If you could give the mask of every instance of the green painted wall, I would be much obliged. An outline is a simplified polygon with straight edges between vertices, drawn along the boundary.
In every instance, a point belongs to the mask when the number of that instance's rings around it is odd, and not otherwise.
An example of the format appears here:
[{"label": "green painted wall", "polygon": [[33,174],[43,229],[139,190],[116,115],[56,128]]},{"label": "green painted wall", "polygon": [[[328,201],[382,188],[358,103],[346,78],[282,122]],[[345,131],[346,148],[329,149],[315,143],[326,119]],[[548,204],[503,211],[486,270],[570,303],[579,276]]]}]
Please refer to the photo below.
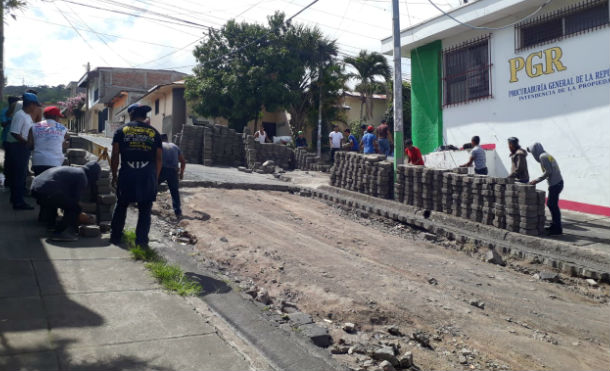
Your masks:
[{"label": "green painted wall", "polygon": [[419,148],[423,154],[430,153],[443,143],[442,107],[441,80],[441,41],[439,40],[412,50],[411,55],[412,101],[412,138],[415,146]]}]

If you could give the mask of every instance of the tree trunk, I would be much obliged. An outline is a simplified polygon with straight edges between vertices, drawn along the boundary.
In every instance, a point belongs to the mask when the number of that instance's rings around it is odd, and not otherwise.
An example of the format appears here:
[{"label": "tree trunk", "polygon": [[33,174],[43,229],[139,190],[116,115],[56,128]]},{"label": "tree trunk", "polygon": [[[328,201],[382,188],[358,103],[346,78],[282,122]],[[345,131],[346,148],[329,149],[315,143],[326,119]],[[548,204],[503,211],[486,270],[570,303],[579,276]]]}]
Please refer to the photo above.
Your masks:
[{"label": "tree trunk", "polygon": [[366,101],[366,99],[361,99],[360,116],[360,123],[364,122],[363,121],[363,111],[364,105]]}]

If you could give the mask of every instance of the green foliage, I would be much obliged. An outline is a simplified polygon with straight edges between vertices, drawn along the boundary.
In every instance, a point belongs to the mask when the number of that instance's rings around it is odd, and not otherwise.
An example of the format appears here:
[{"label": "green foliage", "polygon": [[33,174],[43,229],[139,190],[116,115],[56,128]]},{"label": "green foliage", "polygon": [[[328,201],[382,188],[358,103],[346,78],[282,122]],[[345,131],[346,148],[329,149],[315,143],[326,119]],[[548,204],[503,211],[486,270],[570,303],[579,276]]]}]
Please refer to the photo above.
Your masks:
[{"label": "green foliage", "polygon": [[[411,84],[407,81],[402,82],[403,90],[402,88],[403,108],[403,131],[405,139],[411,138],[411,124],[412,120],[411,115]],[[389,126],[393,128],[394,123],[393,110],[393,99],[388,99],[388,107],[386,112],[385,117]],[[390,80],[388,91],[393,91],[393,84]]]},{"label": "green foliage", "polygon": [[[355,90],[362,94],[361,100],[360,121],[364,119],[369,120],[372,118],[372,101],[370,98],[373,94],[383,92],[385,85],[389,79],[391,73],[390,68],[385,57],[377,52],[368,52],[363,50],[355,57],[348,57],[344,58],[344,62],[354,68],[357,72],[349,74],[349,78],[359,81]],[[383,79],[383,83],[377,79]],[[366,107],[366,111],[362,110]]]},{"label": "green foliage", "polygon": [[[337,47],[335,42],[326,38],[318,28],[286,23],[284,14],[279,12],[268,18],[267,25],[240,23],[230,20],[219,30],[209,30],[207,39],[195,48],[194,54],[199,64],[194,70],[195,76],[186,81],[186,96],[193,101],[196,112],[203,116],[227,118],[231,126],[240,132],[249,120],[258,120],[263,107],[270,112],[280,109],[287,109],[291,115],[291,127],[294,133],[304,129],[313,110],[317,117],[317,107],[320,67],[324,70],[322,75],[323,113],[328,122],[337,118],[336,109],[331,109],[339,98],[339,92],[345,82],[340,66],[336,63]],[[308,122],[318,122],[317,118]]]},{"label": "green foliage", "polygon": [[[70,91],[63,85],[52,86],[43,85],[39,86],[6,86],[3,91],[3,97],[14,96],[20,96],[28,89],[32,89],[38,92],[38,97],[40,101],[44,106],[53,105],[59,105],[59,102],[66,100],[70,93]],[[6,99],[2,102],[3,106],[7,104]]]},{"label": "green foliage", "polygon": [[134,230],[125,230],[123,233],[122,241],[126,245],[134,260],[143,261],[147,262],[145,266],[150,271],[152,275],[163,287],[169,291],[174,292],[182,296],[198,295],[203,289],[201,285],[188,277],[185,274],[179,266],[169,264],[153,250],[147,247],[140,246],[136,245],[135,240],[136,236]]},{"label": "green foliage", "polygon": [[287,61],[286,55],[290,53],[281,41],[287,30],[282,12],[268,18],[268,26],[237,22],[233,20],[228,21],[220,30],[210,29],[207,38],[195,47],[194,54],[199,64],[194,70],[195,76],[186,80],[186,96],[195,102],[195,111],[204,116],[227,118],[231,127],[241,131],[248,121],[257,119],[263,106],[269,111],[282,108],[287,101],[289,92],[285,82],[285,76],[292,72],[292,66]]},{"label": "green foliage", "polygon": [[170,265],[163,261],[152,262],[146,263],[146,268],[149,269],[153,277],[166,289],[182,296],[190,296],[199,294],[203,289],[200,284],[189,279],[179,267],[174,265]]}]

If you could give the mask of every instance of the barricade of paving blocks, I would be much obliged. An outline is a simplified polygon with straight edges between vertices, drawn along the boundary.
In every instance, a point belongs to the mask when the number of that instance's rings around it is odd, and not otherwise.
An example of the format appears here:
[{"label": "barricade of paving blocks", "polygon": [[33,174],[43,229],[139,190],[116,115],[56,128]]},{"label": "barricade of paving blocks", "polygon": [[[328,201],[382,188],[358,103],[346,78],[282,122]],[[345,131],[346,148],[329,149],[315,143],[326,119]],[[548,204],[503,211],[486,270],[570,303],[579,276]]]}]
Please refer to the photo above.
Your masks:
[{"label": "barricade of paving blocks", "polygon": [[291,147],[280,144],[262,144],[254,140],[254,137],[247,134],[244,140],[246,164],[247,164],[248,168],[256,170],[260,168],[264,162],[271,160],[278,166],[285,170],[293,170],[295,165],[295,154]]},{"label": "barricade of paving blocks", "polygon": [[244,146],[242,134],[238,133],[233,129],[220,125],[204,125],[205,127],[203,134],[203,165],[216,165],[239,166],[243,165],[244,161]]},{"label": "barricade of paving blocks", "polygon": [[541,235],[543,232],[545,219],[544,208],[545,192],[536,190],[535,186],[526,184],[516,183],[506,185],[505,197],[506,229],[523,234],[530,235]]},{"label": "barricade of paving blocks", "polygon": [[385,156],[381,155],[364,155],[353,152],[336,152],[334,164],[330,170],[330,180],[332,185],[353,191],[370,195],[376,197],[392,199],[394,190],[394,176],[393,163],[385,160]]},{"label": "barricade of paving blocks", "polygon": [[296,148],[294,152],[295,154],[295,168],[303,170],[314,170],[319,171],[320,167],[315,165],[321,165],[318,162],[317,154],[308,152],[306,148]]},{"label": "barricade of paving blocks", "polygon": [[72,165],[82,165],[86,164],[87,160],[87,151],[83,149],[77,148],[69,148],[66,152],[66,156],[69,164]]},{"label": "barricade of paving blocks", "polygon": [[189,163],[198,164],[202,163],[203,149],[203,138],[204,126],[194,125],[184,125],[181,139],[179,145],[185,160]]}]

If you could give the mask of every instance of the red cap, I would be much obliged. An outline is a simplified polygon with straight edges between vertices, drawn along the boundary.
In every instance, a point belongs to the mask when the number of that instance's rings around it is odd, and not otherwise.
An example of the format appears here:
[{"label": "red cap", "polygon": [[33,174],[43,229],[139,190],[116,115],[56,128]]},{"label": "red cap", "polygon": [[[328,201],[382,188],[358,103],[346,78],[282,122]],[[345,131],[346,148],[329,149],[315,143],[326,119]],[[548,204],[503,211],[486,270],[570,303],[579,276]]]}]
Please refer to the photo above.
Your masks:
[{"label": "red cap", "polygon": [[368,126],[367,129],[367,131],[373,131],[374,129],[374,127],[372,126]]},{"label": "red cap", "polygon": [[61,112],[59,108],[56,106],[48,106],[50,107],[46,107],[43,112],[45,117],[49,116],[50,117],[59,117],[63,118],[64,116]]}]

